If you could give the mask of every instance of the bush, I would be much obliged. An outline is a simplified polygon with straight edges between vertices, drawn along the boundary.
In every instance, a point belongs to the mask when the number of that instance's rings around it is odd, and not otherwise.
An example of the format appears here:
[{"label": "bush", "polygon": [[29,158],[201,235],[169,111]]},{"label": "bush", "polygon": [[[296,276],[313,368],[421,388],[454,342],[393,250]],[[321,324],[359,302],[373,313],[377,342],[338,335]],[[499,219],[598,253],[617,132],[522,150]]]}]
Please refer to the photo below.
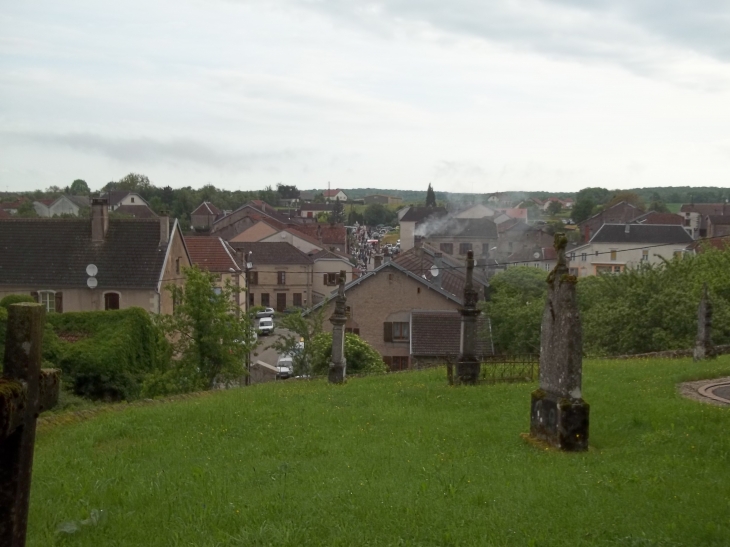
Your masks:
[{"label": "bush", "polygon": [[3,298],[0,302],[0,306],[6,310],[13,304],[26,302],[35,303],[36,301],[32,296],[23,294],[12,294]]},{"label": "bush", "polygon": [[140,308],[131,308],[123,310],[48,314],[48,322],[58,334],[71,334],[83,337],[72,343],[60,339],[55,343],[44,343],[44,357],[62,369],[64,379],[76,395],[93,399],[116,400],[131,400],[139,397],[145,377],[164,368],[170,357],[169,345],[160,331],[153,323],[149,314]]},{"label": "bush", "polygon": [[[375,373],[386,372],[387,368],[379,353],[357,335],[348,332],[345,336],[345,357],[347,361],[347,373]],[[329,368],[332,350],[332,333],[321,333],[314,336],[311,343],[312,349],[312,358],[311,369],[313,374],[318,375],[326,374]]]}]

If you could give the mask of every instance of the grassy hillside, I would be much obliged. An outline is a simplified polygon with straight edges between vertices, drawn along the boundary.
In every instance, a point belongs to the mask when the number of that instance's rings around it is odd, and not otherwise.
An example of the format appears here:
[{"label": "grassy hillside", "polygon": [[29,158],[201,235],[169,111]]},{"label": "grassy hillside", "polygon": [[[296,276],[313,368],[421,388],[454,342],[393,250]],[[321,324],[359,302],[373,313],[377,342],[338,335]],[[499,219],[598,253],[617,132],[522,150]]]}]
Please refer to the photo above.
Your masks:
[{"label": "grassy hillside", "polygon": [[529,395],[534,385],[520,384],[454,388],[446,386],[444,369],[353,379],[345,386],[331,386],[323,381],[276,383],[212,394],[195,399],[106,413],[79,423],[40,428],[34,470],[28,545],[193,545],[197,546],[232,545],[542,545],[726,545],[730,532],[727,486],[730,482],[730,410],[679,398],[675,386],[678,381],[730,374],[730,356],[700,366],[688,360],[592,361],[585,364],[584,396],[591,405],[591,451],[579,455],[537,449],[519,436],[529,428]]}]

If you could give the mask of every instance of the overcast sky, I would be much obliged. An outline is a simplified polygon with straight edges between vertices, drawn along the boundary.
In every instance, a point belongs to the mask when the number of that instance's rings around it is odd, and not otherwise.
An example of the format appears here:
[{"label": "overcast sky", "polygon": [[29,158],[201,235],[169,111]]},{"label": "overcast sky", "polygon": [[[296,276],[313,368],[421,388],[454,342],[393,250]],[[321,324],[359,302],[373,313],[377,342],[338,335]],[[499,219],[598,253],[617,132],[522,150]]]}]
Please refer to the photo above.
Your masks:
[{"label": "overcast sky", "polygon": [[157,186],[214,185],[229,189],[256,189],[279,182],[304,188],[367,187],[424,190],[430,181],[437,191],[478,192],[513,190],[575,191],[586,186],[621,188],[652,186],[730,186],[730,3],[726,0],[458,0],[158,1],[40,0],[0,4],[0,190],[27,190],[67,184],[80,177],[95,189],[130,172],[145,173]]}]

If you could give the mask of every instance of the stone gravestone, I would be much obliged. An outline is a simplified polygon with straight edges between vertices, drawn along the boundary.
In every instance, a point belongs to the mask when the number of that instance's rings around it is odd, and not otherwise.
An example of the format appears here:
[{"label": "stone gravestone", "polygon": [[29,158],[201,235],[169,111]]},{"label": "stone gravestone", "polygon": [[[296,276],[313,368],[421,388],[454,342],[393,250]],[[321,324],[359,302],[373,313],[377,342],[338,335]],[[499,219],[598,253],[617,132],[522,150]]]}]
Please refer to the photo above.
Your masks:
[{"label": "stone gravestone", "polygon": [[60,371],[56,370],[41,370],[41,349],[45,310],[38,304],[23,303],[10,306],[5,351],[3,375],[0,379],[0,546],[23,547],[25,543],[30,491],[32,465],[37,416],[43,411],[54,406],[58,399]]},{"label": "stone gravestone", "polygon": [[338,294],[335,300],[335,308],[333,313],[329,320],[333,324],[332,341],[332,352],[328,378],[330,383],[344,383],[346,376],[346,363],[344,347],[345,337],[345,324],[347,320],[346,309],[346,298],[344,289],[346,278],[345,272],[341,270],[339,278],[339,285]]},{"label": "stone gravestone", "polygon": [[473,276],[474,262],[473,251],[469,250],[467,254],[466,282],[464,292],[464,304],[459,310],[461,317],[461,332],[460,353],[456,367],[455,383],[473,385],[478,383],[480,374],[481,364],[476,355],[478,338],[477,319],[481,311],[477,308],[478,294],[473,285]]},{"label": "stone gravestone", "polygon": [[576,295],[576,277],[569,274],[565,256],[566,238],[563,233],[557,233],[554,245],[558,255],[558,262],[548,277],[548,293],[542,321],[540,354],[539,387],[531,396],[531,417],[530,436],[566,451],[580,451],[588,449],[589,417],[589,406],[582,398],[582,331]]},{"label": "stone gravestone", "polygon": [[698,322],[696,342],[694,350],[694,360],[697,361],[714,357],[714,349],[711,340],[713,306],[708,293],[707,283],[703,287],[703,293],[698,308]]}]

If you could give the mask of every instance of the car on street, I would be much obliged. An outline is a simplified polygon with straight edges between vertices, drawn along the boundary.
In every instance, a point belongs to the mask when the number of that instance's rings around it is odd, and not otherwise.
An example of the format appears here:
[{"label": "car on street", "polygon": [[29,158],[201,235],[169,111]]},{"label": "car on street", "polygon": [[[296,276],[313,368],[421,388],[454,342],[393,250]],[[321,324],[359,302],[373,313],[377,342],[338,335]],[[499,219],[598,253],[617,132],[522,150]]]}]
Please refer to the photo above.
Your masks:
[{"label": "car on street", "polygon": [[276,379],[285,379],[289,378],[293,376],[293,358],[289,355],[284,355],[279,358],[276,367]]},{"label": "car on street", "polygon": [[269,317],[273,317],[275,312],[274,308],[267,307],[262,311],[257,312],[256,317],[258,318]]},{"label": "car on street", "polygon": [[258,326],[258,332],[262,335],[268,335],[274,333],[274,325],[272,317],[263,317],[259,319]]}]

